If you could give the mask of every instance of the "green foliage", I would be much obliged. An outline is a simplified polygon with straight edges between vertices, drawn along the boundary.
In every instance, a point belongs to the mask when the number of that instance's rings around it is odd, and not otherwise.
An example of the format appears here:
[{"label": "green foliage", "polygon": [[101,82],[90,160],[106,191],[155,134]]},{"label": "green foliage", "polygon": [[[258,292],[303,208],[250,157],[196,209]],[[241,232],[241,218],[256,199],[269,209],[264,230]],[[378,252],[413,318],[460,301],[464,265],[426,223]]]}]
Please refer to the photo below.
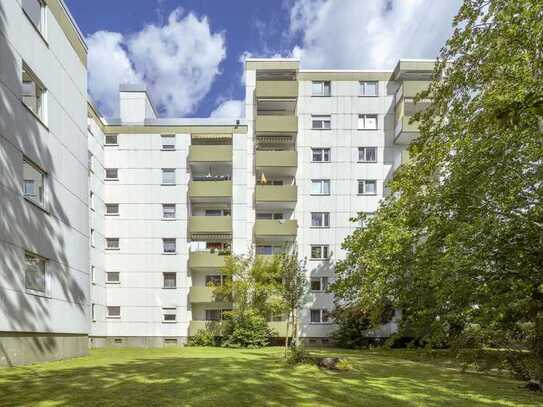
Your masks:
[{"label": "green foliage", "polygon": [[367,309],[372,321],[377,321],[381,298],[389,298],[402,312],[401,333],[435,346],[452,345],[455,349],[488,346],[517,350],[530,348],[533,365],[531,376],[543,382],[543,142],[543,8],[540,0],[465,0],[454,22],[454,33],[440,54],[429,90],[419,94],[416,100],[428,102],[429,107],[415,117],[419,122],[420,135],[410,147],[411,161],[401,168],[389,185],[391,193],[366,228],[357,230],[344,241],[347,258],[337,266],[338,279],[332,290],[346,303]]},{"label": "green foliage", "polygon": [[337,370],[342,371],[350,371],[354,368],[352,364],[349,360],[345,359],[340,359],[336,366]]},{"label": "green foliage", "polygon": [[216,336],[215,333],[208,329],[203,329],[198,331],[195,335],[189,337],[188,346],[220,346],[220,337]]},{"label": "green foliage", "polygon": [[306,363],[313,363],[314,361],[313,357],[309,353],[305,348],[303,344],[293,343],[289,348],[286,361],[290,365],[294,365]]},{"label": "green foliage", "polygon": [[243,313],[236,310],[227,313],[227,318],[223,323],[223,341],[222,346],[240,348],[238,347],[251,348],[256,348],[269,345],[272,337],[272,332],[268,326],[265,318],[254,310],[247,310]]}]

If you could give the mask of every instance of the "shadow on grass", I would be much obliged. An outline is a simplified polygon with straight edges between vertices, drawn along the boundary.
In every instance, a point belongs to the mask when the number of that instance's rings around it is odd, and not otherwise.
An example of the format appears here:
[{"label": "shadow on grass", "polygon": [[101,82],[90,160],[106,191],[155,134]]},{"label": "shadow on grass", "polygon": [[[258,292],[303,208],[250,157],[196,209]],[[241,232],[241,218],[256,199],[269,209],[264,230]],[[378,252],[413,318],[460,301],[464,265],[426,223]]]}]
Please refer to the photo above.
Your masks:
[{"label": "shadow on grass", "polygon": [[181,405],[185,406],[336,405],[390,406],[421,405],[433,406],[504,405],[540,405],[543,400],[519,389],[516,382],[479,375],[463,374],[410,361],[379,356],[350,353],[346,355],[355,367],[352,371],[337,373],[320,370],[314,366],[302,365],[292,368],[286,366],[279,351],[247,351],[188,348],[190,349],[145,351],[139,350],[100,350],[89,357],[68,361],[0,371],[0,405],[33,405],[40,402],[44,405],[127,406]]}]

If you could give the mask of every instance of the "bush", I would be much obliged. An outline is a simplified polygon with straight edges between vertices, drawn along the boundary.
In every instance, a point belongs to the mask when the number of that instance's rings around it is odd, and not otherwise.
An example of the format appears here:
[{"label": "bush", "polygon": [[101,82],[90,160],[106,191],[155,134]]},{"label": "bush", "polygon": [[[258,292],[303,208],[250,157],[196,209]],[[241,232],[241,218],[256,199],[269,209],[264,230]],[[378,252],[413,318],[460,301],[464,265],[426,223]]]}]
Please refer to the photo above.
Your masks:
[{"label": "bush", "polygon": [[236,311],[232,311],[227,314],[227,320],[223,322],[223,336],[224,340],[222,346],[229,347],[257,348],[267,346],[270,342],[273,334],[267,323],[266,319],[254,311],[246,311],[243,315]]},{"label": "bush", "polygon": [[289,352],[287,358],[287,363],[291,365],[306,363],[313,363],[313,359],[310,355],[305,348],[303,344],[292,344],[289,349]]},{"label": "bush", "polygon": [[189,337],[188,346],[207,346],[205,347],[214,346],[220,346],[220,337],[216,336],[215,333],[208,329],[202,329],[196,333],[196,335]]},{"label": "bush", "polygon": [[353,370],[353,367],[351,363],[346,359],[340,359],[336,366],[338,370],[343,371],[349,371]]}]

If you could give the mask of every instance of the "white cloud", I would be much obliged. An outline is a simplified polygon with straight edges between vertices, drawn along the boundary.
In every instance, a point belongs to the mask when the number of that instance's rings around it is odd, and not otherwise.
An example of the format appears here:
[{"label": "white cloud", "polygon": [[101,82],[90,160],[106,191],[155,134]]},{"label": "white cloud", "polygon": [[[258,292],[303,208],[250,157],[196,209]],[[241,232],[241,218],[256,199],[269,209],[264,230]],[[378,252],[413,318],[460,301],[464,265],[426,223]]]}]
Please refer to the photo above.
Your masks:
[{"label": "white cloud", "polygon": [[[165,25],[158,26],[153,24],[147,25],[139,32],[126,36],[116,33],[97,32],[89,38],[89,61],[94,54],[94,61],[89,66],[89,87],[90,93],[104,111],[105,115],[118,114],[118,85],[125,82],[141,82],[146,85],[152,99],[159,111],[167,116],[182,116],[193,112],[199,103],[208,93],[215,78],[219,71],[219,65],[226,56],[225,42],[223,33],[212,33],[207,17],[199,18],[191,13],[185,15],[179,7],[170,14]],[[114,55],[114,63],[111,62],[111,55]],[[120,67],[115,65],[121,61]]]},{"label": "white cloud", "polygon": [[215,118],[243,118],[245,115],[245,106],[244,101],[240,100],[228,100],[219,104],[215,110],[210,114],[210,117]]},{"label": "white cloud", "polygon": [[290,36],[301,35],[301,44],[293,48],[292,55],[301,58],[302,66],[306,68],[349,68],[353,69],[390,68],[401,58],[435,58],[452,30],[452,19],[459,9],[462,0],[437,1],[433,0],[340,0],[295,0],[290,11]]},{"label": "white cloud", "polygon": [[87,38],[88,49],[88,85],[90,94],[100,109],[101,113],[107,116],[117,116],[119,112],[119,103],[118,98],[119,84],[124,83],[139,83],[141,79],[134,70],[125,50],[122,46],[123,40],[123,36],[119,33],[104,31],[99,31]]}]

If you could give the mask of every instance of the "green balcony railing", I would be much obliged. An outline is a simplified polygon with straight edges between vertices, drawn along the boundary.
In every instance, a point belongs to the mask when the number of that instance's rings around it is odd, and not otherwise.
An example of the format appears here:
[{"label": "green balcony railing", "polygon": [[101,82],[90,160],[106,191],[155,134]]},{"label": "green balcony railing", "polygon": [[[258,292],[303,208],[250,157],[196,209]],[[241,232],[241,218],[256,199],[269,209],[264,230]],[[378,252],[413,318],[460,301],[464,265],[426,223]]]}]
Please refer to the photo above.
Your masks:
[{"label": "green balcony railing", "polygon": [[189,216],[189,232],[192,234],[232,234],[232,222],[230,216]]},{"label": "green balcony railing", "polygon": [[213,291],[213,287],[199,286],[191,287],[189,291],[189,299],[190,303],[210,303],[214,302]]},{"label": "green balcony railing", "polygon": [[291,203],[297,201],[297,185],[257,185],[255,195],[256,202],[279,203]]},{"label": "green balcony railing", "polygon": [[189,267],[194,270],[201,269],[222,269],[225,265],[225,255],[220,255],[217,253],[212,253],[208,251],[196,251],[192,252],[189,252]]},{"label": "green balcony railing", "polygon": [[261,80],[256,82],[256,98],[297,98],[298,94],[298,81],[281,81],[271,80],[263,81]]},{"label": "green balcony railing", "polygon": [[199,163],[222,162],[232,162],[232,145],[190,145],[189,148],[189,152],[188,159],[190,163]]},{"label": "green balcony railing", "polygon": [[286,150],[284,151],[256,151],[256,167],[297,167],[297,152],[293,150]]},{"label": "green balcony railing", "polygon": [[284,237],[286,238],[295,237],[297,233],[297,229],[298,225],[296,220],[267,220],[257,219],[255,222],[255,227],[254,232],[257,237]]},{"label": "green balcony railing", "polygon": [[298,130],[298,121],[297,116],[293,115],[258,115],[256,118],[256,133],[296,133]]},{"label": "green balcony railing", "polygon": [[189,186],[189,197],[194,199],[209,198],[226,198],[232,196],[232,181],[190,181]]}]

